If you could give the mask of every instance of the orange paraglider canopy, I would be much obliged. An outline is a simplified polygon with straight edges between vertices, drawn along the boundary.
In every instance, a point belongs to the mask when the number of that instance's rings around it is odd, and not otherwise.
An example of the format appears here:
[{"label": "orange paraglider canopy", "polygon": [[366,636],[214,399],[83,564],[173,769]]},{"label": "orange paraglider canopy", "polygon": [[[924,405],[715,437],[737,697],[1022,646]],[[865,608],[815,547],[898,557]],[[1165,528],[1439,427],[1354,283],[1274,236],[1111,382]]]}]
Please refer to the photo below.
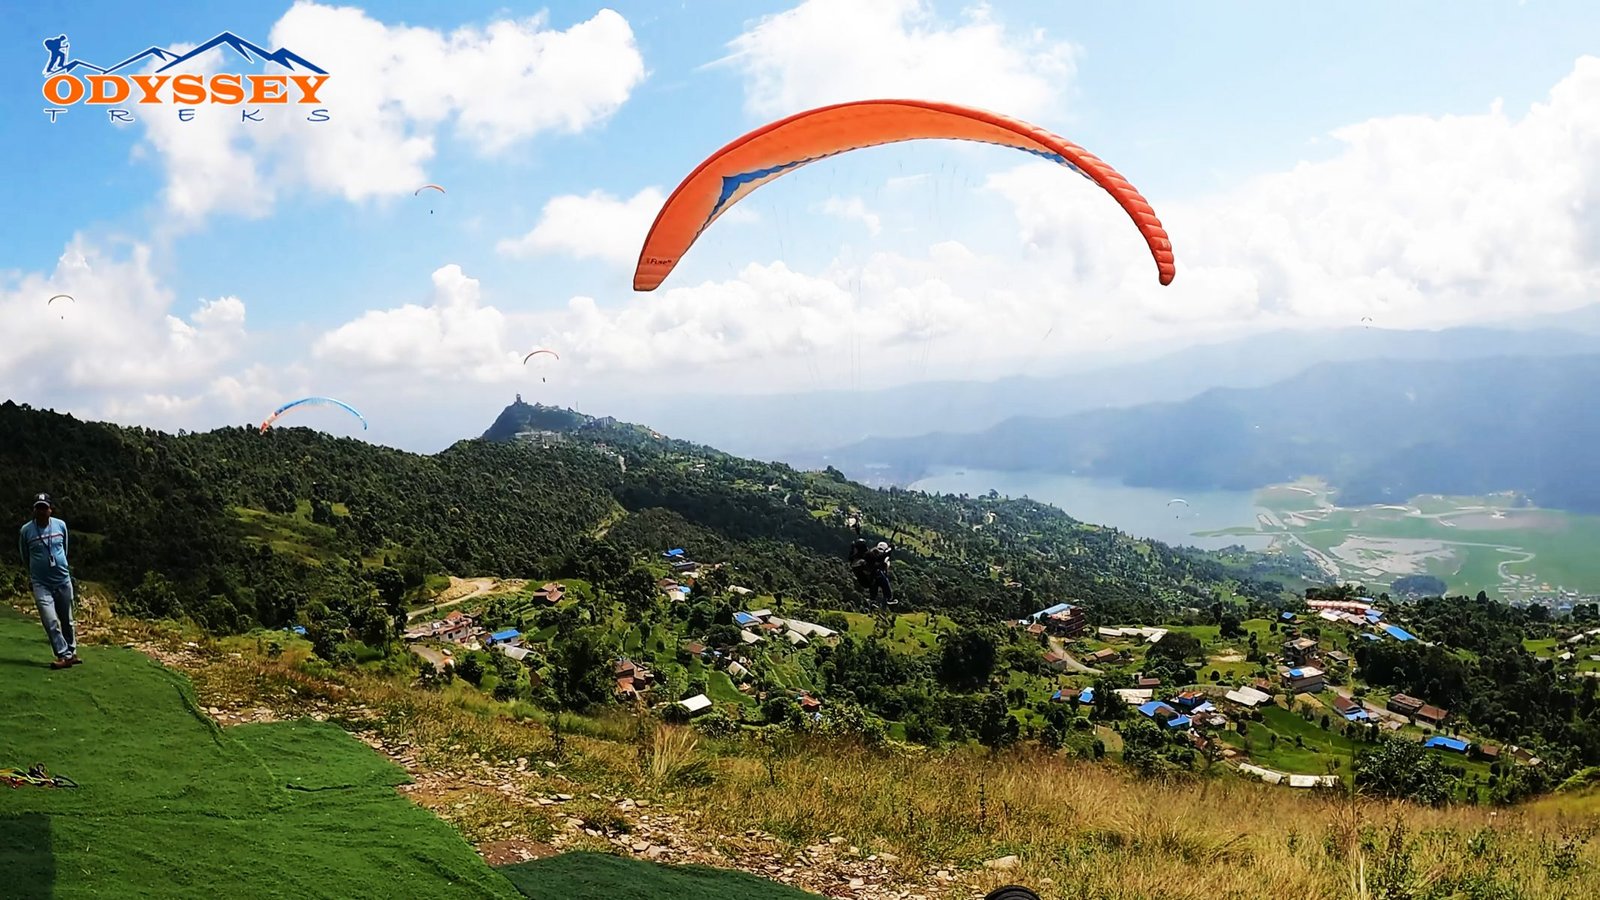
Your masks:
[{"label": "orange paraglider canopy", "polygon": [[430,189],[435,190],[442,194],[447,192],[442,186],[430,183],[431,184],[425,184],[414,191],[414,196],[420,195],[421,191]]},{"label": "orange paraglider canopy", "polygon": [[645,240],[634,277],[634,290],[649,291],[659,286],[702,232],[724,212],[760,185],[809,163],[855,149],[917,139],[969,140],[1017,148],[1069,167],[1104,188],[1130,216],[1149,245],[1162,285],[1171,283],[1176,272],[1170,240],[1150,204],[1115,170],[1079,146],[1036,126],[992,112],[951,104],[917,100],[871,100],[838,104],[802,112],[758,128],[723,147],[693,170],[667,199]]}]

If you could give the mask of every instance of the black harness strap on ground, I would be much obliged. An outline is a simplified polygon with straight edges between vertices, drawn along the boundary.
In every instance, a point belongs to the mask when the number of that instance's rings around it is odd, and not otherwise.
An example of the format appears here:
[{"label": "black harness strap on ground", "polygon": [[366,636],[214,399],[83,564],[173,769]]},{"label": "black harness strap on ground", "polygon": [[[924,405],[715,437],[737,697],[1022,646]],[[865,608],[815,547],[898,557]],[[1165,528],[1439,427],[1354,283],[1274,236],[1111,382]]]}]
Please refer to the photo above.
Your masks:
[{"label": "black harness strap on ground", "polygon": [[13,788],[20,788],[25,786],[48,787],[77,788],[78,784],[68,777],[59,775],[51,776],[44,765],[39,763],[26,770],[11,768],[0,769],[0,781]]}]

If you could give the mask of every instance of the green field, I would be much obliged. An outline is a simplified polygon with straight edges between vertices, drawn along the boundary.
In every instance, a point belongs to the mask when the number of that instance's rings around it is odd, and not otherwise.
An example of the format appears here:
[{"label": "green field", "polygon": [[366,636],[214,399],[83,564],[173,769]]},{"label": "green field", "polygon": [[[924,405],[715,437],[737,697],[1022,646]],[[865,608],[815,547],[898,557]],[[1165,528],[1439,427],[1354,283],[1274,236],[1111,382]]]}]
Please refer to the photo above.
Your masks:
[{"label": "green field", "polygon": [[84,665],[61,672],[46,667],[51,655],[37,623],[0,606],[0,766],[25,768],[37,762],[78,782],[79,789],[20,788],[0,790],[0,863],[6,900],[67,900],[86,897],[243,898],[533,897],[539,900],[684,896],[787,900],[811,896],[740,873],[693,868],[679,870],[585,854],[501,872],[490,868],[450,825],[395,792],[407,774],[334,725],[307,720],[220,728],[203,713],[187,679],[131,649],[83,646]]},{"label": "green field", "polygon": [[1475,593],[1479,589],[1512,597],[1527,597],[1565,592],[1600,593],[1600,571],[1591,549],[1600,543],[1600,517],[1529,507],[1510,494],[1481,497],[1418,496],[1391,505],[1340,507],[1328,486],[1313,480],[1263,489],[1256,494],[1256,503],[1274,518],[1277,524],[1225,529],[1207,534],[1228,535],[1263,534],[1274,536],[1276,547],[1305,551],[1323,567],[1336,570],[1340,580],[1364,583],[1376,590],[1386,588],[1397,576],[1426,573],[1444,579],[1452,593]]}]

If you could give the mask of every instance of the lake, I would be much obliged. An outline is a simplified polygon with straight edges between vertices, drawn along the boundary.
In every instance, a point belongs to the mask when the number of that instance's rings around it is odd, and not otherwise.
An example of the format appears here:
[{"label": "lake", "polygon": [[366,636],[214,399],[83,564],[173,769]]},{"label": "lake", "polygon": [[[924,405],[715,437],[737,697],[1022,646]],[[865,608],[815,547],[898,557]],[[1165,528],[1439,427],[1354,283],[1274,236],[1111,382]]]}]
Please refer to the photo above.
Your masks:
[{"label": "lake", "polygon": [[[1255,527],[1258,510],[1252,492],[1230,491],[1174,492],[1167,489],[1129,487],[1113,479],[1099,479],[1049,473],[950,468],[941,470],[910,485],[914,489],[934,493],[981,495],[992,489],[1005,496],[1026,497],[1058,507],[1080,521],[1115,527],[1127,533],[1172,544],[1212,549],[1235,545],[1264,550],[1270,541],[1268,535],[1199,537],[1194,533],[1236,527]],[[1188,502],[1188,508],[1178,505],[1168,508],[1168,502],[1179,496]]]}]

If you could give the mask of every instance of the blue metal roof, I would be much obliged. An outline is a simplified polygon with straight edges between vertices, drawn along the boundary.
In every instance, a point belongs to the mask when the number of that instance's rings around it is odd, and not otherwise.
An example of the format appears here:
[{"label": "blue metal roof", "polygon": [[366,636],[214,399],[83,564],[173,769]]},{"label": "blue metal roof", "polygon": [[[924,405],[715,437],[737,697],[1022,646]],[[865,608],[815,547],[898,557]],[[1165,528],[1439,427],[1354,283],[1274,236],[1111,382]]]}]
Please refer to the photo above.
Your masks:
[{"label": "blue metal roof", "polygon": [[520,632],[514,628],[509,628],[490,635],[491,640],[498,642],[508,641],[520,636]]},{"label": "blue metal roof", "polygon": [[1468,750],[1469,745],[1466,741],[1455,738],[1440,736],[1435,736],[1428,739],[1425,743],[1426,747],[1442,749],[1464,753]]},{"label": "blue metal roof", "polygon": [[1382,623],[1379,627],[1396,639],[1403,642],[1408,641],[1415,640],[1415,637],[1403,629],[1395,625],[1386,623]]},{"label": "blue metal roof", "polygon": [[733,614],[736,622],[741,625],[748,625],[759,621],[756,617],[746,612],[737,612]]},{"label": "blue metal roof", "polygon": [[1294,678],[1301,678],[1304,670],[1297,668],[1289,670],[1289,675]]},{"label": "blue metal roof", "polygon": [[1166,721],[1165,725],[1169,728],[1177,728],[1188,727],[1191,722],[1190,717],[1183,715],[1178,715]]},{"label": "blue metal roof", "polygon": [[681,548],[673,548],[675,549],[670,549],[664,552],[664,556],[669,557],[682,556],[685,551]]},{"label": "blue metal roof", "polygon": [[1078,698],[1080,703],[1091,704],[1094,702],[1094,688],[1091,686],[1083,689]]},{"label": "blue metal roof", "polygon": [[1369,632],[1364,632],[1360,634],[1361,638],[1371,641],[1377,641],[1381,638],[1376,634]]},{"label": "blue metal roof", "polygon": [[1145,703],[1138,708],[1140,712],[1148,717],[1154,718],[1162,709],[1175,714],[1177,711],[1163,701],[1152,700]]},{"label": "blue metal roof", "polygon": [[1286,621],[1295,619],[1295,613],[1291,612],[1282,612],[1279,618]]}]

